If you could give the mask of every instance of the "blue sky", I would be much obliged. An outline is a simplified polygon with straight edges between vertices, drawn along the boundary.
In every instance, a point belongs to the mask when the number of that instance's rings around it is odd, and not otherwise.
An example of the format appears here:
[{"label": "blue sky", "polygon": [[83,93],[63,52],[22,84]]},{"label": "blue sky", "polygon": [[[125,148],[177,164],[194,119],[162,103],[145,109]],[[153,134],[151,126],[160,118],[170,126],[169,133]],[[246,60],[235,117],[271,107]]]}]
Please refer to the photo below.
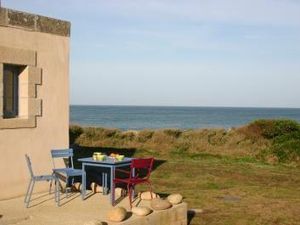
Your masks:
[{"label": "blue sky", "polygon": [[72,25],[71,46],[70,82],[71,88],[70,98],[71,104],[116,105],[220,106],[265,107],[300,107],[300,1],[296,0],[155,0],[90,0],[86,1],[64,0],[57,1],[49,0],[2,0],[2,6],[71,21]]}]

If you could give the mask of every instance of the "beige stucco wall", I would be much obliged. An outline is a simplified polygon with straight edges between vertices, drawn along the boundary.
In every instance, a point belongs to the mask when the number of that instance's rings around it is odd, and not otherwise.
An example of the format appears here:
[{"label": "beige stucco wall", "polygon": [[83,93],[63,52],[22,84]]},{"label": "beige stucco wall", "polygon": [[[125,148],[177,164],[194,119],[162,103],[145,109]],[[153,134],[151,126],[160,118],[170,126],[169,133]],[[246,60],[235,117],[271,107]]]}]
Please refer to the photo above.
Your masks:
[{"label": "beige stucco wall", "polygon": [[[0,46],[28,50],[36,51],[36,66],[42,69],[42,84],[36,86],[37,90],[37,98],[42,100],[42,115],[36,117],[36,127],[30,128],[0,129],[0,199],[4,199],[22,195],[24,195],[29,181],[29,172],[26,164],[24,155],[28,154],[31,158],[33,169],[36,174],[51,174],[52,165],[50,151],[53,148],[63,148],[68,147],[69,105],[69,37],[17,28],[0,26]],[[38,182],[33,192],[46,190],[49,186],[44,182]]]}]

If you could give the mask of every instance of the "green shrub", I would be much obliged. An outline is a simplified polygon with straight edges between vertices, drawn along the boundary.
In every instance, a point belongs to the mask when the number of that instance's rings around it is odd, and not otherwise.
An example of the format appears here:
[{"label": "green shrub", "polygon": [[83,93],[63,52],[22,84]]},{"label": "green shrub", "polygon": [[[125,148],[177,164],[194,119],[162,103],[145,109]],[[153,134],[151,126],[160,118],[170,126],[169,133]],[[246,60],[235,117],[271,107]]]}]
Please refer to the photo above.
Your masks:
[{"label": "green shrub", "polygon": [[182,130],[178,129],[166,129],[162,131],[167,135],[172,137],[177,138],[182,134]]},{"label": "green shrub", "polygon": [[122,139],[128,141],[133,141],[135,138],[136,134],[132,131],[127,131],[123,132],[117,132],[115,135],[116,138]]},{"label": "green shrub", "polygon": [[191,143],[190,142],[182,141],[180,142],[175,144],[174,147],[171,152],[174,153],[181,155],[184,154],[188,153],[188,151],[190,147]]},{"label": "green shrub", "polygon": [[69,128],[69,141],[70,145],[76,142],[76,139],[84,132],[82,127],[81,127],[77,125],[71,125]]},{"label": "green shrub", "polygon": [[300,161],[300,125],[296,121],[290,120],[259,120],[254,122],[249,126],[257,126],[259,129],[262,136],[268,139],[272,140],[272,145],[269,150],[264,151],[264,156],[267,153],[272,154],[277,157],[279,162],[285,162]]},{"label": "green shrub", "polygon": [[90,140],[97,139],[97,134],[96,129],[100,130],[99,129],[101,128],[87,127],[89,128],[85,128],[84,131],[83,135],[84,137],[85,138]]},{"label": "green shrub", "polygon": [[199,153],[219,154],[222,153],[222,158],[226,155],[242,157],[243,156],[252,157],[265,162],[272,163],[276,163],[280,162],[287,163],[293,162],[300,163],[300,124],[291,120],[257,120],[246,126],[226,132],[224,129],[207,129],[191,130],[185,131],[178,129],[145,130],[137,131],[123,131],[116,129],[99,128],[91,127],[82,128],[79,126],[70,126],[70,144],[74,144],[93,147],[103,147],[132,148],[148,150],[149,149],[155,149],[150,155],[160,154],[167,157],[170,153],[180,157],[191,157],[191,154],[195,154],[193,157],[197,158]]},{"label": "green shrub", "polygon": [[296,132],[300,132],[300,126],[296,121],[290,120],[256,120],[258,121],[254,121],[250,126],[254,126],[253,125],[258,127],[260,131],[262,136],[269,139],[273,139],[274,138],[282,135],[291,133]]},{"label": "green shrub", "polygon": [[278,159],[281,162],[283,162],[300,161],[300,132],[293,132],[295,133],[282,135],[274,139],[273,145],[271,149],[273,153]]},{"label": "green shrub", "polygon": [[154,133],[154,131],[152,130],[142,130],[140,131],[139,131],[137,139],[139,142],[145,142],[151,139]]}]

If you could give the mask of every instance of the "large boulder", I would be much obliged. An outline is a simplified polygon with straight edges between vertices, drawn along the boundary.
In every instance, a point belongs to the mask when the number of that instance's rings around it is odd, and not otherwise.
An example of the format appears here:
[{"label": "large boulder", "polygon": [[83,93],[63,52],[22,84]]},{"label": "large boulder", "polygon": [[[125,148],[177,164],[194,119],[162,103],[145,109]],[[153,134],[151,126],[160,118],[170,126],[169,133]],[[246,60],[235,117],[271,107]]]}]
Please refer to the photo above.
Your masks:
[{"label": "large boulder", "polygon": [[102,192],[102,187],[96,183],[94,182],[92,182],[90,187],[93,192],[94,193],[98,193]]},{"label": "large boulder", "polygon": [[139,207],[133,207],[132,209],[132,213],[139,216],[145,216],[151,213],[151,209],[149,207],[141,206]]},{"label": "large boulder", "polygon": [[151,201],[151,205],[152,209],[157,210],[162,210],[170,208],[172,206],[170,202],[166,200],[158,199],[154,199]]},{"label": "large boulder", "polygon": [[183,198],[181,194],[175,193],[177,194],[172,194],[167,197],[167,199],[172,205],[176,205],[180,203],[181,203]]},{"label": "large boulder", "polygon": [[80,182],[76,182],[72,185],[71,190],[74,192],[80,192],[81,190],[81,183]]},{"label": "large boulder", "polygon": [[108,211],[107,215],[107,219],[110,221],[115,222],[119,222],[123,221],[126,217],[127,212],[125,208],[121,207],[117,207],[115,208],[114,208]]},{"label": "large boulder", "polygon": [[127,196],[126,195],[126,190],[122,188],[118,187],[116,188],[115,189],[115,197]]},{"label": "large boulder", "polygon": [[[151,192],[149,191],[145,191],[147,192],[140,192],[139,194],[139,198],[142,200],[152,200],[151,197]],[[157,194],[153,192],[152,193],[152,197],[153,199],[158,198],[159,198],[161,197]]]}]

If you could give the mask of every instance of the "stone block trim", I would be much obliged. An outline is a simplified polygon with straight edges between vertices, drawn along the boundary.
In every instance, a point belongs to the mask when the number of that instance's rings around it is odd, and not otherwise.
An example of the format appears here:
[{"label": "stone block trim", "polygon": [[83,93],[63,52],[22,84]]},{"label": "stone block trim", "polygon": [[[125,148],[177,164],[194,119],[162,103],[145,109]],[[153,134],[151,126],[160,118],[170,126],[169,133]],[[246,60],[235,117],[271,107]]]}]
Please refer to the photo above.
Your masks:
[{"label": "stone block trim", "polygon": [[36,84],[41,85],[42,83],[42,69],[37,67],[32,66],[28,66],[28,74],[30,74],[30,76],[28,78],[28,83],[31,84]]},{"label": "stone block trim", "polygon": [[0,129],[6,129],[23,128],[32,128],[36,127],[36,118],[34,117],[30,117],[25,119],[18,118],[6,119],[0,118]]},{"label": "stone block trim", "polygon": [[144,217],[134,216],[123,222],[117,223],[110,223],[109,221],[108,225],[137,225],[135,224],[142,225],[187,225],[187,203],[183,202],[183,203],[176,205],[175,205],[168,209],[164,210],[154,211],[150,214]]},{"label": "stone block trim", "polygon": [[[37,86],[42,84],[42,69],[37,67],[36,66],[36,59],[37,55],[35,51],[11,48],[0,46],[0,129],[25,128],[32,128],[36,127],[36,116],[42,116],[42,100],[38,99]],[[13,118],[3,118],[3,64],[11,64],[24,65],[26,69],[24,69],[19,76],[19,117]]]},{"label": "stone block trim", "polygon": [[21,12],[9,10],[7,10],[7,20],[8,24],[12,25],[13,26],[22,27],[30,29],[34,29],[35,27],[35,19],[36,21],[35,15],[28,14]]},{"label": "stone block trim", "polygon": [[47,33],[57,35],[69,37],[70,35],[70,30],[71,26],[70,22],[56,19],[38,15],[18,11],[5,8],[0,8],[0,26],[12,27],[29,30],[31,31]]},{"label": "stone block trim", "polygon": [[29,117],[42,116],[42,101],[41,99],[29,98],[28,105],[28,113]]},{"label": "stone block trim", "polygon": [[0,46],[0,62],[2,63],[13,64],[24,65],[28,65],[35,66],[36,64],[36,52],[34,51],[21,49],[5,47],[4,46]]},{"label": "stone block trim", "polygon": [[4,92],[3,87],[3,64],[0,63],[0,118],[4,117],[3,116],[3,109],[2,111],[3,107],[3,90]]}]

